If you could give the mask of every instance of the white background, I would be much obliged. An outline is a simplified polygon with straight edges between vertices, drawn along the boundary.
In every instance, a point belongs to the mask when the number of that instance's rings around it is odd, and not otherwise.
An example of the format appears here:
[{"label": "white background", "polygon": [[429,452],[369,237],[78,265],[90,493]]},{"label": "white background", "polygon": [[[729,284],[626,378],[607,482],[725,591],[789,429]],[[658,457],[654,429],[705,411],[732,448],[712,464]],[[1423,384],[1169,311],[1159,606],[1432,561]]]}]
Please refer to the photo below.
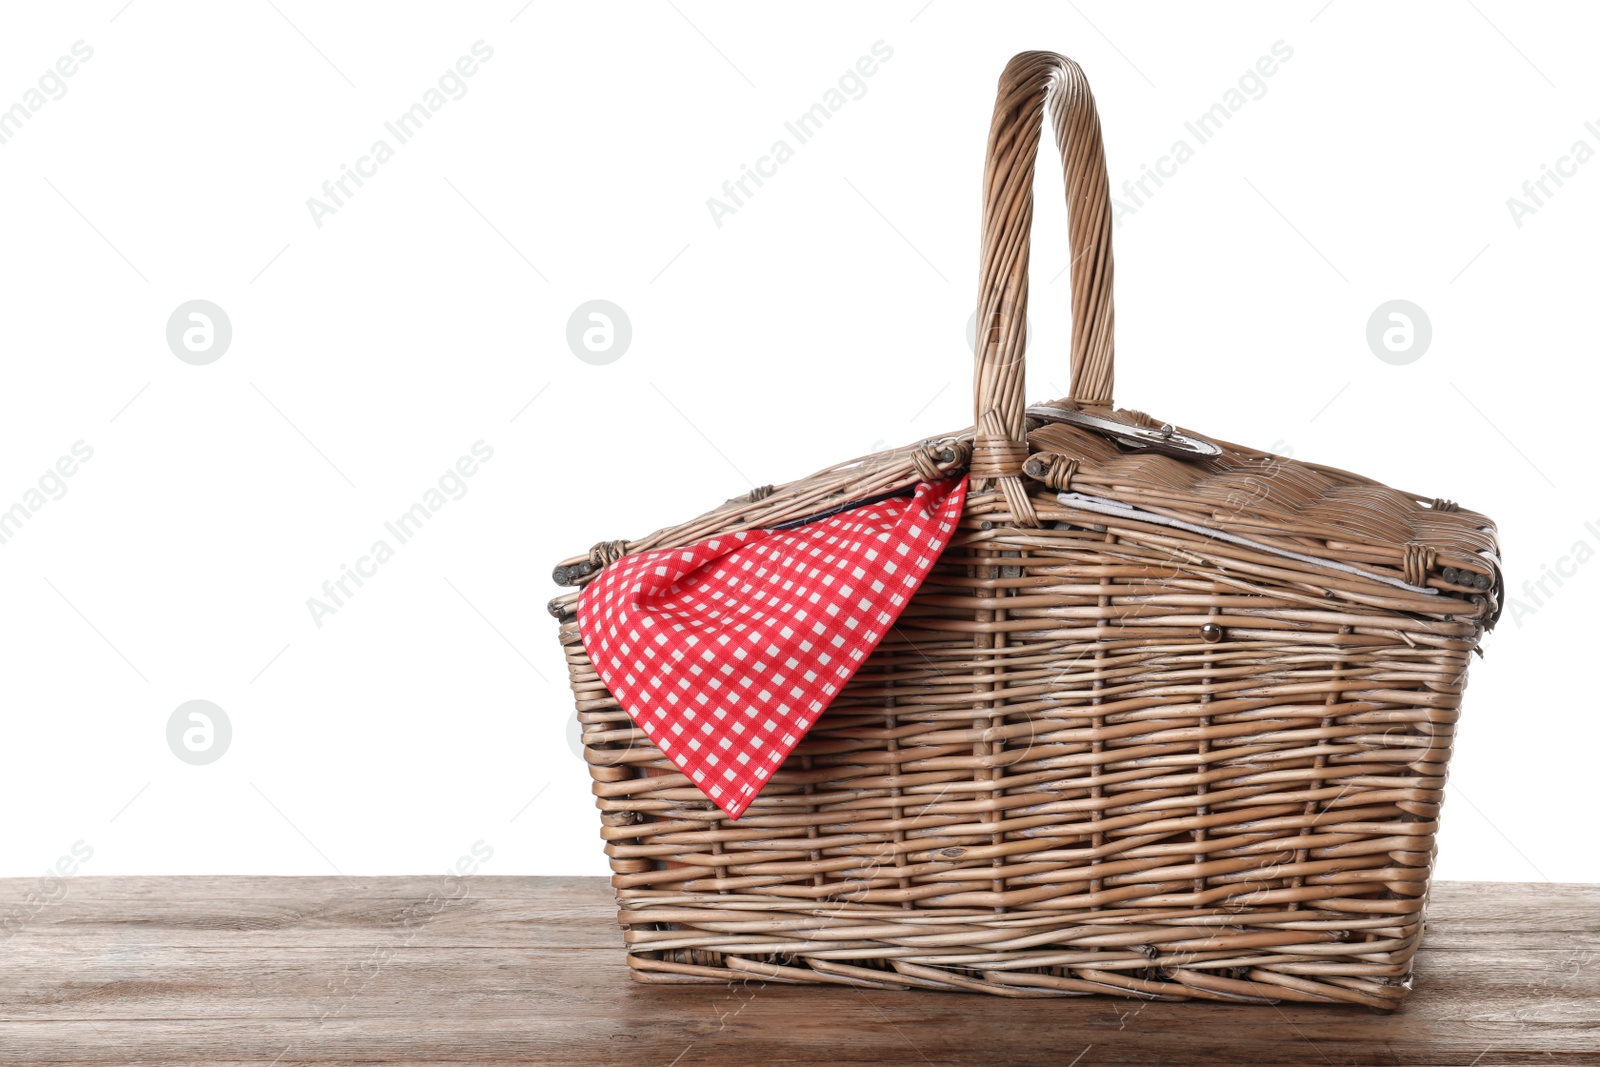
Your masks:
[{"label": "white background", "polygon": [[[603,539],[636,537],[761,484],[969,423],[970,355],[962,335],[975,298],[982,155],[997,75],[1013,52],[1045,47],[1079,59],[1099,96],[1113,186],[1140,175],[1279,40],[1294,56],[1117,231],[1118,400],[1167,420],[1463,502],[1499,521],[1511,588],[1528,610],[1509,612],[1473,670],[1444,815],[1438,871],[1443,878],[1593,880],[1595,658],[1600,562],[1585,562],[1536,603],[1520,587],[1584,542],[1600,550],[1594,470],[1595,255],[1600,160],[1586,164],[1518,228],[1505,202],[1600,121],[1592,10],[1507,3],[965,4],[950,0],[798,6],[655,0],[614,4],[342,5],[100,0],[74,5],[8,5],[0,19],[0,108],[15,104],[80,39],[94,56],[0,148],[4,382],[0,397],[0,509],[14,505],[80,439],[94,454],[0,549],[4,674],[0,709],[0,875],[37,875],[80,840],[94,849],[83,873],[399,873],[440,871],[480,839],[495,849],[485,873],[605,873],[587,775],[567,739],[572,710],[548,601],[551,565]],[[1067,391],[1068,253],[1058,171],[1039,176],[1030,398]],[[306,604],[481,439],[494,458],[319,629]],[[494,58],[319,229],[307,205],[479,41]],[[705,205],[881,41],[894,53],[830,122],[719,228]],[[1364,342],[1367,316],[1394,297],[1417,302],[1432,319],[1432,347],[1407,367],[1381,363]],[[209,767],[181,763],[164,739],[169,714],[191,698],[217,702],[233,722],[232,747]],[[235,336],[220,360],[191,367],[166,347],[167,316],[196,297],[225,308]],[[634,340],[615,364],[582,363],[565,344],[567,316],[595,297],[625,308]]]}]

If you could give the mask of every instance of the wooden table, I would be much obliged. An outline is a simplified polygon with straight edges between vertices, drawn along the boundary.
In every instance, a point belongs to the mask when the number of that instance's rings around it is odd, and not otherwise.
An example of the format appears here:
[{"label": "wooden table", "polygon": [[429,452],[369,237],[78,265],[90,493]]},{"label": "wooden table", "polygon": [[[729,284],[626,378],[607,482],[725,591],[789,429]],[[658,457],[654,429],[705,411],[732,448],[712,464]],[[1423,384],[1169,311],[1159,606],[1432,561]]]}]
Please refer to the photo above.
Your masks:
[{"label": "wooden table", "polygon": [[449,885],[441,878],[71,878],[56,902],[13,906],[39,884],[22,878],[0,883],[0,1045],[3,1064],[393,1064],[500,1063],[692,1065],[890,1064],[1409,1064],[1600,1063],[1600,886],[1478,883],[1436,884],[1414,992],[1403,1011],[1389,1016],[1358,1008],[1136,1002],[1096,997],[1044,1000],[765,984],[645,987],[628,979],[608,887],[602,878],[478,877]]}]

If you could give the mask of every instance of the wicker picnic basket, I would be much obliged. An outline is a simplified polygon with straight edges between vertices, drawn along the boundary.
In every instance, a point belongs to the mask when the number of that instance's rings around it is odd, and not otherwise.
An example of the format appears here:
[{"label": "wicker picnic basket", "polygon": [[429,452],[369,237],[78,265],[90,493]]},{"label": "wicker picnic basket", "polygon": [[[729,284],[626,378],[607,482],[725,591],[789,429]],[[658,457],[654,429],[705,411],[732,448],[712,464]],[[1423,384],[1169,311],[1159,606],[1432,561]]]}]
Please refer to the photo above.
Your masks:
[{"label": "wicker picnic basket", "polygon": [[[1014,58],[1001,78],[985,168],[974,428],[839,465],[787,485],[765,488],[635,542],[606,542],[556,568],[557,584],[579,587],[625,553],[688,545],[727,531],[772,527],[966,469],[972,479],[959,529],[901,618],[743,816],[732,822],[647,740],[599,679],[581,641],[576,588],[554,599],[633,976],[651,982],[752,980],[974,991],[1016,996],[1104,993],[1154,999],[1346,1002],[1393,1009],[1406,994],[1419,941],[1445,776],[1470,655],[1499,612],[1503,587],[1493,525],[1482,515],[1334,469],[1218,442],[1112,405],[1112,218],[1096,106],[1080,68],[1061,56],[1033,51]],[[1072,396],[1031,410],[1024,405],[1023,350],[1034,164],[1048,102],[1064,164],[1072,244]]]}]

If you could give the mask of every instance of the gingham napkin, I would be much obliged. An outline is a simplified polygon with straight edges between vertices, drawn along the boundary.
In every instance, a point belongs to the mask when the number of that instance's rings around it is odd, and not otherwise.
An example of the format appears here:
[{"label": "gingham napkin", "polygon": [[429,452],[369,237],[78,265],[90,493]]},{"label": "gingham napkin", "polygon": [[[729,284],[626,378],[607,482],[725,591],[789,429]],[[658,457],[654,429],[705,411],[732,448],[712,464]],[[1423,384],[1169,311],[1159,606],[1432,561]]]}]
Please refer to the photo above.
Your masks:
[{"label": "gingham napkin", "polygon": [[913,495],[867,504],[788,530],[752,530],[720,535],[689,547],[649,551],[619,559],[584,587],[577,608],[583,643],[601,679],[642,730],[705,794],[734,820],[745,811],[778,767],[890,629],[943,550],[959,522],[967,484],[965,478],[918,484]]}]

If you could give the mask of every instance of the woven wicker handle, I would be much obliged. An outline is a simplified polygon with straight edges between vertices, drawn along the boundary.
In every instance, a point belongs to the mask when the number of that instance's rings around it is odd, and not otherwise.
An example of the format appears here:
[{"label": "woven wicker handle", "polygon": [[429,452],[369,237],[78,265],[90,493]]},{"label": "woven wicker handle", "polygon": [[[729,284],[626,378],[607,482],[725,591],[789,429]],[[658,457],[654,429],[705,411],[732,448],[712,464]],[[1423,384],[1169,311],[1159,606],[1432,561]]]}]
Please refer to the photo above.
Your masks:
[{"label": "woven wicker handle", "polygon": [[1035,519],[1017,477],[1026,458],[1024,353],[1034,169],[1045,106],[1049,103],[1064,170],[1071,242],[1072,336],[1072,399],[1084,405],[1111,405],[1113,384],[1112,215],[1099,121],[1089,83],[1076,63],[1052,52],[1026,52],[1013,57],[1001,76],[986,157],[976,370],[974,388],[976,433],[972,472],[980,487],[997,479],[1019,521],[1033,526]]}]

